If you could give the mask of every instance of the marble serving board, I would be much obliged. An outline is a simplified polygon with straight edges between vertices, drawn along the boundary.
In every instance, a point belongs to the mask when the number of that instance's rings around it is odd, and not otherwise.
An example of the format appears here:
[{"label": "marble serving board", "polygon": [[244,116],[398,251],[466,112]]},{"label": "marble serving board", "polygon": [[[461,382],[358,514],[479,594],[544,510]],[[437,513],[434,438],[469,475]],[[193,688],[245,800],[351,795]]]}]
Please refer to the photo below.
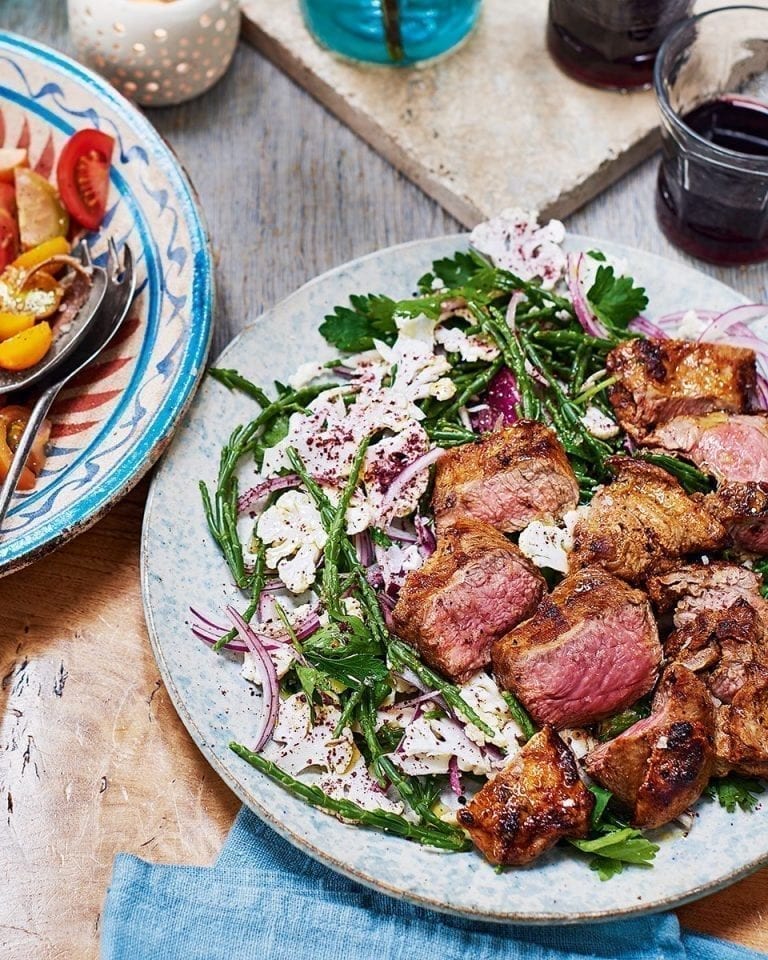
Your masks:
[{"label": "marble serving board", "polygon": [[657,143],[657,112],[651,92],[627,94],[599,91],[569,79],[556,68],[545,50],[546,0],[485,0],[478,28],[461,49],[432,65],[408,69],[359,65],[337,59],[314,42],[303,24],[297,0],[242,0],[243,35],[467,227],[510,205],[538,211],[544,216],[565,217],[651,153]]}]

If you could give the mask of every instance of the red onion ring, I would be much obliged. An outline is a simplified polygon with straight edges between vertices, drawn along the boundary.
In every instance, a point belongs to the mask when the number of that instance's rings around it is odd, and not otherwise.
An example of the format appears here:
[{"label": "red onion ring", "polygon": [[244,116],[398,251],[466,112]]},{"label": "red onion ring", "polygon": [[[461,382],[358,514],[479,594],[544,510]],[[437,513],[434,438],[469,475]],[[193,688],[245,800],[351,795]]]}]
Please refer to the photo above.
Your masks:
[{"label": "red onion ring", "polygon": [[456,756],[451,756],[448,763],[449,782],[452,792],[457,796],[462,796],[463,792],[461,780],[461,775],[458,766],[458,762]]},{"label": "red onion ring", "polygon": [[386,516],[390,506],[394,503],[401,492],[417,475],[426,470],[444,454],[444,449],[438,446],[433,448],[410,463],[403,470],[392,482],[387,490],[382,503],[380,512],[382,516]]},{"label": "red onion ring", "polygon": [[262,692],[264,703],[264,714],[261,727],[254,746],[254,752],[260,751],[271,735],[278,718],[279,708],[279,684],[274,664],[262,641],[236,610],[231,606],[227,606],[227,613],[242,639],[261,666],[262,680]]},{"label": "red onion ring", "polygon": [[669,338],[669,334],[664,331],[661,327],[644,317],[639,316],[628,323],[628,328],[633,331],[642,334],[643,336],[655,339],[664,339]]},{"label": "red onion ring", "polygon": [[603,326],[597,319],[589,307],[581,276],[581,270],[585,254],[579,253],[578,255],[568,254],[567,259],[566,282],[570,293],[577,318],[585,331],[592,336],[600,338],[607,338],[607,332]]},{"label": "red onion ring", "polygon": [[299,477],[295,474],[289,474],[269,479],[253,487],[240,496],[238,503],[238,509],[241,513],[245,511],[269,493],[285,489],[297,487],[300,483]]}]

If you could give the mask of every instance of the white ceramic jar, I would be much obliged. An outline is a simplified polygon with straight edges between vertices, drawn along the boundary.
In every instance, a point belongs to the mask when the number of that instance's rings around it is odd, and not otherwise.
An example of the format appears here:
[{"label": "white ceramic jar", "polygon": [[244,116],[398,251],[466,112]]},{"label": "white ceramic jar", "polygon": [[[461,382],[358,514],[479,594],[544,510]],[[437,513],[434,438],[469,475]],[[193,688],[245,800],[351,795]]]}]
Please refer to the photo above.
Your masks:
[{"label": "white ceramic jar", "polygon": [[240,12],[237,0],[68,0],[70,37],[81,61],[99,72],[127,97],[143,105],[154,106],[177,104],[199,95],[210,87],[223,75],[233,56],[239,32]]}]

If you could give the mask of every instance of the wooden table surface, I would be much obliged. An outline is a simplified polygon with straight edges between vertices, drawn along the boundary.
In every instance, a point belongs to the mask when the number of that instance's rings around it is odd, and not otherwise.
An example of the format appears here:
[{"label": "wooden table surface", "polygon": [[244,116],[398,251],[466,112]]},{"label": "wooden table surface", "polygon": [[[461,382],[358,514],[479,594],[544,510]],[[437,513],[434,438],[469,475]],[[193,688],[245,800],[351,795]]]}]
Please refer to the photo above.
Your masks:
[{"label": "wooden table surface", "polygon": [[[0,581],[0,955],[7,960],[77,960],[97,957],[100,910],[116,851],[130,851],[150,860],[206,865],[214,859],[239,805],[204,761],[175,714],[153,661],[144,623],[139,584],[139,543],[142,512],[148,484],[145,480],[98,525],[38,564]],[[397,242],[456,231],[459,225],[252,49],[241,44],[230,72],[212,92],[187,105],[150,113],[150,118],[171,142],[200,193],[214,247],[217,276],[215,353],[249,320],[319,272],[348,259]],[[570,219],[570,229],[623,242],[684,260],[661,238],[652,214],[655,163],[651,160]],[[679,910],[682,923],[768,952],[768,870],[763,870],[725,891]],[[55,0],[1,0],[0,26],[68,50],[64,4]],[[765,298],[768,267],[723,271],[706,268],[754,299]]]}]

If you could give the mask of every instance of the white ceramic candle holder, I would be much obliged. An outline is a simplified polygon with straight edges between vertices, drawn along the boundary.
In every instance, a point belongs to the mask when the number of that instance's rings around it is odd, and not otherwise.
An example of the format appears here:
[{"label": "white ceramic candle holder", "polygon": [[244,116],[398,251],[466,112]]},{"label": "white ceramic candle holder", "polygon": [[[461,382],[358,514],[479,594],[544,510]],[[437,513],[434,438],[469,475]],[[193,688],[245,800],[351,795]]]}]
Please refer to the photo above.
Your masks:
[{"label": "white ceramic candle holder", "polygon": [[89,0],[68,0],[70,38],[81,60],[104,76],[127,97],[143,105],[156,106],[176,104],[190,99],[204,92],[222,76],[231,61],[239,34],[240,14],[238,0]]}]

